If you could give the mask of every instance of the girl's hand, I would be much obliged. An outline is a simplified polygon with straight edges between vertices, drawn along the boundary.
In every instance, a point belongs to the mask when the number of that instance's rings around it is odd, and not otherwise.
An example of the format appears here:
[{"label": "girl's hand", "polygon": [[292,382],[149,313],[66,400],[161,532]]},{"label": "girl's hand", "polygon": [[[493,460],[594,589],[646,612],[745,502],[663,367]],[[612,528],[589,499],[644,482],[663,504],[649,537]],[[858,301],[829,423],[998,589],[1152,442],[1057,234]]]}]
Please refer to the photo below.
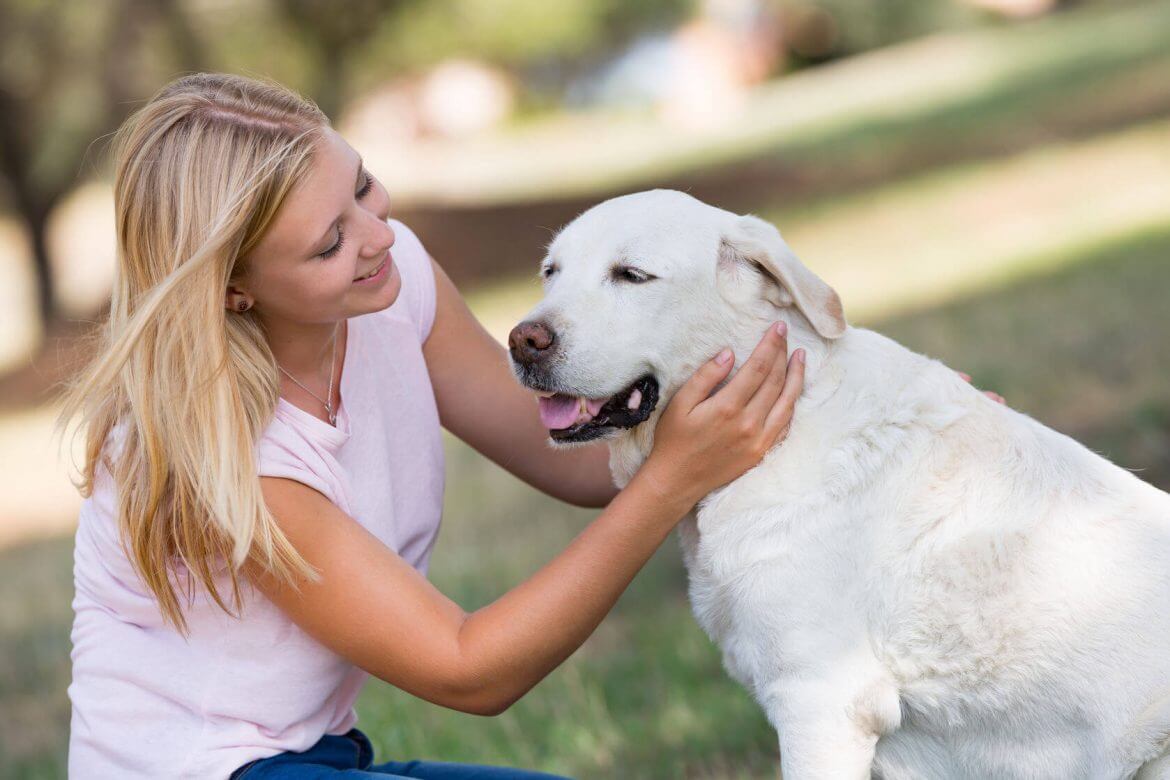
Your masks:
[{"label": "girl's hand", "polygon": [[650,470],[659,489],[669,497],[686,497],[688,508],[715,489],[728,483],[758,464],[766,453],[787,436],[795,403],[803,388],[805,352],[798,349],[788,360],[785,322],[770,327],[748,360],[725,386],[712,396],[711,391],[726,377],[735,363],[730,348],[699,368],[671,399],[656,426],[654,446],[642,470]]},{"label": "girl's hand", "polygon": [[[998,403],[1006,406],[1006,400],[1000,395],[992,391],[981,391],[987,396]],[[972,383],[972,377],[964,372],[958,371],[958,375],[968,383]]]}]

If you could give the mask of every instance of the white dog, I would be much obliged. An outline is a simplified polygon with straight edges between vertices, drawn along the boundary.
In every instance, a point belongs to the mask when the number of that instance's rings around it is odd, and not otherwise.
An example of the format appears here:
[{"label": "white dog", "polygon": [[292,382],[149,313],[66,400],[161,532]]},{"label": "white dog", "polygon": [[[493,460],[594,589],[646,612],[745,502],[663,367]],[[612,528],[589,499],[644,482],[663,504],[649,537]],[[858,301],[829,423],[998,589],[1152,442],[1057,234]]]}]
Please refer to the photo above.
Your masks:
[{"label": "white dog", "polygon": [[545,297],[512,334],[513,367],[522,382],[543,394],[542,413],[556,443],[608,438],[615,481],[623,487],[649,453],[660,408],[699,365],[726,344],[747,357],[770,322],[787,321],[790,347],[807,349],[806,384],[789,434],[755,469],[706,497],[680,527],[694,615],[722,650],[727,671],[750,690],[778,732],[785,780],[812,778],[929,778],[1170,778],[1170,497],[1033,419],[987,399],[946,367],[870,331],[847,326],[837,294],[799,262],[772,225],[703,204],[681,192],[655,191],[613,199],[586,211],[559,234],[544,261]]}]

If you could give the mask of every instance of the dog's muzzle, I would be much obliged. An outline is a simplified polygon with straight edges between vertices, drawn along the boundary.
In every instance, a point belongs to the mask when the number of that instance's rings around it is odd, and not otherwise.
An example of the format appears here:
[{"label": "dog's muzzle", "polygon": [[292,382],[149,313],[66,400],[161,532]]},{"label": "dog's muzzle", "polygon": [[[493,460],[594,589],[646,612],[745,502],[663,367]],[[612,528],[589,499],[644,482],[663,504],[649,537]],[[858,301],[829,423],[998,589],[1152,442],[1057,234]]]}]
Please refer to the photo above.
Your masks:
[{"label": "dog's muzzle", "polygon": [[539,392],[540,416],[553,441],[565,443],[589,441],[600,437],[611,430],[632,428],[649,418],[659,400],[659,384],[653,375],[644,375],[619,392],[607,397],[590,398],[562,391],[550,366],[555,355],[556,333],[546,322],[526,321],[516,326],[509,335],[509,349],[520,383]]}]

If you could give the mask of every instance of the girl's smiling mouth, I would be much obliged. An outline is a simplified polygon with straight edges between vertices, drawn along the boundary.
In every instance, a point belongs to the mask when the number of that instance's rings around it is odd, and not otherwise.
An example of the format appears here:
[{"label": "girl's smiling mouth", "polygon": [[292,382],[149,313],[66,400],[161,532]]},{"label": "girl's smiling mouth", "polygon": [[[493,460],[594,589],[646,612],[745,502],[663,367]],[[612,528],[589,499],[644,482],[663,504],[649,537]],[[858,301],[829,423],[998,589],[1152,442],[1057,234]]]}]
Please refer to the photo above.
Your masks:
[{"label": "girl's smiling mouth", "polygon": [[352,281],[355,283],[365,283],[379,280],[385,276],[385,271],[388,267],[390,262],[390,256],[388,250],[386,258],[374,269],[367,274]]}]

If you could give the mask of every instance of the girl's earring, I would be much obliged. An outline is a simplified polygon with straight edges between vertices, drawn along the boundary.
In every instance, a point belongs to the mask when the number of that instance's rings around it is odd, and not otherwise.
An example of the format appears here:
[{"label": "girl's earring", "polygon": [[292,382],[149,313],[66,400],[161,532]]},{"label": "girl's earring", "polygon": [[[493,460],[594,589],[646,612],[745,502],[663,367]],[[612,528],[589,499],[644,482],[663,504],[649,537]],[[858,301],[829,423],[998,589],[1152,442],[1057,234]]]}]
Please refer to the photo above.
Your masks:
[{"label": "girl's earring", "polygon": [[249,306],[248,302],[241,300],[238,305],[238,309],[240,312],[244,312],[248,310]]}]

